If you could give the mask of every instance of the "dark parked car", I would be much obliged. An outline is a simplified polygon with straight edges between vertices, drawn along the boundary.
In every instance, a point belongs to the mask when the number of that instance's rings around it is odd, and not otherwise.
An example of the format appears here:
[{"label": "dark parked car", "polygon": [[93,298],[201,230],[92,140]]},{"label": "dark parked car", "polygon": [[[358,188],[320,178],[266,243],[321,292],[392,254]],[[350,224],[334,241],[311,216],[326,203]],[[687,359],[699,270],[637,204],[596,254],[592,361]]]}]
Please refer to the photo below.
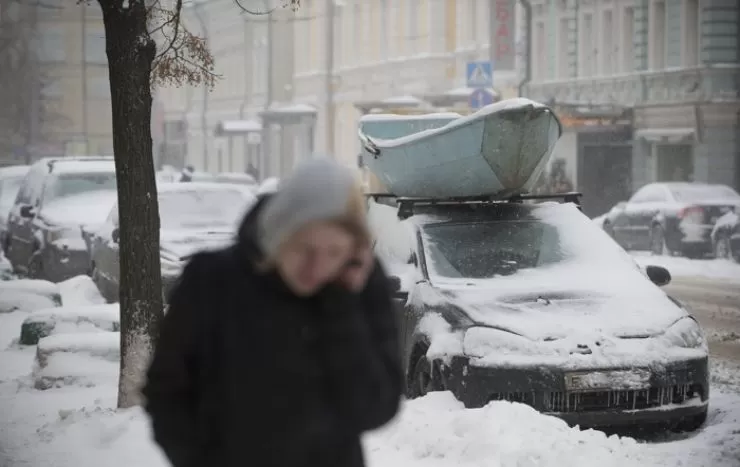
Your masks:
[{"label": "dark parked car", "polygon": [[6,246],[7,217],[13,205],[22,182],[29,170],[29,166],[23,165],[0,167],[0,249],[4,254]]},{"label": "dark parked car", "polygon": [[[222,247],[233,240],[238,221],[255,198],[247,188],[241,185],[235,185],[199,182],[185,183],[163,183],[158,186],[158,196],[160,216],[160,247],[164,298],[169,295],[169,290],[181,272],[183,266],[193,254],[200,250]],[[86,241],[91,252],[91,276],[104,298],[111,303],[119,300],[119,280],[118,211],[117,206],[113,206],[106,221],[98,229],[85,232]]]},{"label": "dark parked car", "polygon": [[617,204],[604,218],[603,227],[624,249],[649,250],[658,255],[679,253],[689,257],[701,257],[712,252],[712,242],[711,235],[715,222],[722,216],[740,206],[740,194],[726,185],[682,182],[651,183],[639,189],[628,201]]},{"label": "dark parked car", "polygon": [[494,400],[516,401],[583,427],[662,426],[685,430],[697,429],[706,419],[709,395],[707,343],[698,322],[678,303],[657,287],[671,281],[668,270],[654,265],[642,270],[631,257],[571,203],[455,202],[398,201],[399,207],[370,202],[369,219],[376,239],[375,250],[392,276],[401,317],[408,397],[419,397],[431,391],[450,390],[467,408],[481,407]]},{"label": "dark parked car", "polygon": [[88,272],[90,262],[88,252],[82,237],[82,227],[87,224],[98,224],[103,221],[116,197],[116,181],[113,157],[67,157],[43,159],[32,165],[19,190],[17,197],[8,217],[7,249],[6,254],[15,271],[30,277],[58,282]]},{"label": "dark parked car", "polygon": [[712,240],[714,247],[715,257],[720,258],[727,259],[731,258],[740,264],[740,214],[740,208],[737,211],[729,212],[717,220],[712,233]]}]

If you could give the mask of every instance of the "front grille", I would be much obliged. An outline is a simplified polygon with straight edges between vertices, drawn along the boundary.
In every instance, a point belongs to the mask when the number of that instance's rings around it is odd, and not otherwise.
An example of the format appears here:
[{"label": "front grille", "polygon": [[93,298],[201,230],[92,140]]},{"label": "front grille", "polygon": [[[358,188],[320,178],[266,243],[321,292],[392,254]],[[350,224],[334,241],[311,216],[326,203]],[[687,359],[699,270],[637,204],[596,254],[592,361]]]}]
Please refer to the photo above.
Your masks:
[{"label": "front grille", "polygon": [[606,411],[640,410],[660,407],[672,404],[681,404],[695,397],[701,397],[701,386],[690,384],[683,384],[660,387],[655,387],[642,390],[588,391],[568,392],[520,392],[498,393],[492,394],[489,400],[517,402],[543,409],[548,412],[567,413]]}]

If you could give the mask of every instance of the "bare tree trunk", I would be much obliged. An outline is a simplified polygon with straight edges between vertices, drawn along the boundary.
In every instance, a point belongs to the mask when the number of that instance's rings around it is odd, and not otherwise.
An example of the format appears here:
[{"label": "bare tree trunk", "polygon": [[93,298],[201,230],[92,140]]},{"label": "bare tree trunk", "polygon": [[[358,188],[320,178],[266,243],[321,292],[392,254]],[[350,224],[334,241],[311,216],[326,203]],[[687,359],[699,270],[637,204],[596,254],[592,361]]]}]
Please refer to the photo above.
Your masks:
[{"label": "bare tree trunk", "polygon": [[152,100],[150,82],[152,65],[156,52],[155,42],[147,34],[147,11],[144,0],[98,0],[103,11],[106,35],[106,45],[109,67],[112,104],[113,139],[118,189],[118,204],[120,224],[120,256],[121,362],[118,401],[119,408],[132,407],[140,402],[140,389],[163,314],[159,244],[159,217],[150,125]]}]

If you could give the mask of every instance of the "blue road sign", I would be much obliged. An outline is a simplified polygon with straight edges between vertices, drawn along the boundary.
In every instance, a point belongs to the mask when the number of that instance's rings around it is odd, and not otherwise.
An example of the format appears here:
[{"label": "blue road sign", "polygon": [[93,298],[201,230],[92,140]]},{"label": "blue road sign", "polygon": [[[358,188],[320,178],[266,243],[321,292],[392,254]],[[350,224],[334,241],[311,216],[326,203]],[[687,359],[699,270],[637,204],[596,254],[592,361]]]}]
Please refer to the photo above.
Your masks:
[{"label": "blue road sign", "polygon": [[492,75],[493,71],[491,61],[476,61],[467,63],[466,79],[467,83],[467,87],[476,88],[487,88],[493,86],[493,80]]},{"label": "blue road sign", "polygon": [[494,99],[493,93],[489,90],[484,88],[477,88],[470,94],[469,101],[469,106],[473,109],[479,109],[493,103]]}]

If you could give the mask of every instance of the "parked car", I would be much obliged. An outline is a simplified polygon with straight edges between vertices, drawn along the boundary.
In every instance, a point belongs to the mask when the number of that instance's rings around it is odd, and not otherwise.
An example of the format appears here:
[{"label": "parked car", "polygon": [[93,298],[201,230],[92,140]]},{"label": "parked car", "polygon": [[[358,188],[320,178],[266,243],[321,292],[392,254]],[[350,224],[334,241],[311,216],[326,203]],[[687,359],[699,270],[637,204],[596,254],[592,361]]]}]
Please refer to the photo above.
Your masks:
[{"label": "parked car", "polygon": [[736,211],[728,212],[717,220],[712,232],[712,239],[714,252],[716,258],[733,259],[740,264],[740,214],[740,208]]},{"label": "parked car", "polygon": [[638,190],[628,201],[617,204],[606,216],[603,222],[603,229],[626,249],[649,250],[658,255],[666,253],[671,254],[680,253],[689,257],[701,257],[712,252],[712,244],[711,233],[718,218],[740,206],[740,194],[726,185],[682,182],[650,183]]},{"label": "parked car", "polygon": [[19,165],[15,166],[0,167],[0,249],[4,254],[6,247],[7,217],[17,196],[20,186],[29,169],[28,165]]},{"label": "parked car", "polygon": [[97,224],[103,221],[116,197],[116,181],[113,157],[44,158],[32,165],[19,190],[18,195],[8,217],[7,256],[15,271],[30,277],[58,282],[88,272],[90,259],[80,231],[84,224]]},{"label": "parked car", "polygon": [[619,427],[657,425],[693,431],[706,420],[709,394],[707,342],[697,321],[677,302],[657,287],[670,282],[670,272],[654,265],[642,270],[636,262],[573,204],[472,201],[431,202],[405,200],[394,207],[369,201],[369,221],[377,242],[373,247],[390,274],[402,321],[403,351],[408,397],[420,397],[431,391],[450,390],[467,408],[481,407],[494,400],[516,401],[583,427]]},{"label": "parked car", "polygon": [[[160,249],[164,298],[168,297],[170,290],[188,259],[199,250],[221,247],[233,241],[238,223],[246,209],[256,198],[244,186],[201,182],[185,183],[166,183],[158,185],[158,197],[160,217]],[[105,222],[95,231],[91,231],[86,234],[91,252],[91,276],[104,298],[109,302],[117,302],[119,298],[120,265],[119,258],[119,223],[117,206],[112,206]]]}]

